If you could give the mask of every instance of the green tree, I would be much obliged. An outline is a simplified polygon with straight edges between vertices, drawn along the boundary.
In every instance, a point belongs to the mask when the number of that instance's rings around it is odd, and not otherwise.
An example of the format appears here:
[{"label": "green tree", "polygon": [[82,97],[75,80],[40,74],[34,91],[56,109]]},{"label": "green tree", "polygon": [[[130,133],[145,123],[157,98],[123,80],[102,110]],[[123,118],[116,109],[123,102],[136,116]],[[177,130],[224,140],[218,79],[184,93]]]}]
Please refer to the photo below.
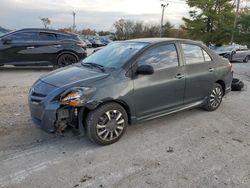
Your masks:
[{"label": "green tree", "polygon": [[185,24],[183,28],[185,29],[190,37],[197,40],[201,40],[207,43],[211,42],[216,44],[229,43],[232,33],[234,17],[234,10],[230,0],[187,0],[187,4],[193,9],[189,12],[190,18],[183,18]]},{"label": "green tree", "polygon": [[250,46],[250,11],[248,10],[244,11],[246,12],[241,13],[238,19],[238,24],[237,26],[238,30],[235,34],[235,40],[236,42],[241,44],[248,45],[249,48]]},{"label": "green tree", "polygon": [[174,27],[174,25],[173,25],[168,21],[163,25],[163,29],[162,34],[163,32],[162,36],[165,37],[170,37],[171,33],[171,31]]}]

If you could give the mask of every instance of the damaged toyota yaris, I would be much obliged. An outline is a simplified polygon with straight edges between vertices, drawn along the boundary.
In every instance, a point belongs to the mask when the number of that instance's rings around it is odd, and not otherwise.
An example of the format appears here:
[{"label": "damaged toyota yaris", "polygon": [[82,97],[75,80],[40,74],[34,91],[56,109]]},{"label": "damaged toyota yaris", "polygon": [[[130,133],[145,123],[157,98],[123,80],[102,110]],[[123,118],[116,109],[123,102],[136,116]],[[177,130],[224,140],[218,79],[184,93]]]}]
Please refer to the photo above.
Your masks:
[{"label": "damaged toyota yaris", "polygon": [[86,133],[89,138],[94,142],[101,145],[106,145],[111,144],[119,140],[124,133],[128,124],[151,119],[190,108],[197,107],[203,107],[209,111],[214,111],[220,106],[223,96],[230,90],[232,79],[232,74],[231,65],[227,60],[220,57],[205,46],[200,43],[188,40],[174,39],[138,39],[113,43],[84,59],[82,62],[59,69],[48,74],[36,81],[30,90],[29,95],[29,104],[32,121],[41,128],[49,132],[62,132],[68,127],[72,127],[82,133]]}]

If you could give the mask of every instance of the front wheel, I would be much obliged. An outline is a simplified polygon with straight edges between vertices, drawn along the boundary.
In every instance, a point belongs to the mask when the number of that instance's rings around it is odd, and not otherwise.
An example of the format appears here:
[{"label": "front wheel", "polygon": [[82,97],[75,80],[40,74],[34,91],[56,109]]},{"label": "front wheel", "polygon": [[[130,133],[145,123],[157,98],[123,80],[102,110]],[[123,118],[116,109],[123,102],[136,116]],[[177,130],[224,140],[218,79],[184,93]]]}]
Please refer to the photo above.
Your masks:
[{"label": "front wheel", "polygon": [[102,105],[96,109],[90,112],[89,113],[86,119],[86,122],[87,134],[90,140],[100,145],[107,145],[112,144],[116,142],[121,138],[125,131],[128,123],[128,117],[126,112],[124,108],[120,105],[112,102],[113,103],[109,103]]},{"label": "front wheel", "polygon": [[212,90],[209,96],[208,97],[205,105],[204,108],[209,111],[213,111],[217,109],[220,105],[222,101],[223,95],[223,89],[221,85],[217,83],[216,82],[213,86]]}]

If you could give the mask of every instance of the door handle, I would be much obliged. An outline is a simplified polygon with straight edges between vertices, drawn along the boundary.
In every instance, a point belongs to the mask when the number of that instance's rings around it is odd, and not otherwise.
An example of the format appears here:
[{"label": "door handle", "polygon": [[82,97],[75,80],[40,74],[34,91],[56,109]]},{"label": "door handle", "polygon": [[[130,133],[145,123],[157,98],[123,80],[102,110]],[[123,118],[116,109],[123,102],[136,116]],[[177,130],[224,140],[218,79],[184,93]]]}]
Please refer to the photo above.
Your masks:
[{"label": "door handle", "polygon": [[209,72],[213,72],[214,70],[214,68],[209,68]]},{"label": "door handle", "polygon": [[181,74],[177,74],[176,77],[176,78],[180,79],[185,77],[185,76]]},{"label": "door handle", "polygon": [[29,46],[31,47],[27,47],[27,49],[34,49],[36,47],[33,46]]},{"label": "door handle", "polygon": [[54,45],[55,48],[59,48],[63,45]]}]

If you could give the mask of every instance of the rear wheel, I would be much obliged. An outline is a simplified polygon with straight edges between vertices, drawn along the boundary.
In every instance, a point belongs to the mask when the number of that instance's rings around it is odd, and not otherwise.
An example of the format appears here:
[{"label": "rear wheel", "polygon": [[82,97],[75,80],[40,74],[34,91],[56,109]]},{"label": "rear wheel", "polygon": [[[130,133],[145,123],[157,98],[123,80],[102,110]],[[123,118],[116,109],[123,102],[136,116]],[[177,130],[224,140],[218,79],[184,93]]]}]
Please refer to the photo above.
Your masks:
[{"label": "rear wheel", "polygon": [[248,63],[250,59],[250,56],[246,56],[244,60],[245,63]]},{"label": "rear wheel", "polygon": [[217,83],[216,82],[213,86],[212,90],[209,96],[208,97],[208,98],[204,107],[205,109],[209,111],[213,111],[217,109],[220,105],[222,101],[223,95],[223,89],[221,85]]},{"label": "rear wheel", "polygon": [[69,65],[73,64],[77,62],[77,58],[73,55],[69,54],[64,54],[60,56],[57,61],[57,65],[60,67],[68,66]]},{"label": "rear wheel", "polygon": [[128,123],[128,117],[126,112],[124,108],[118,104],[111,102],[113,103],[109,103],[102,105],[96,109],[90,112],[89,113],[86,119],[86,122],[87,134],[90,140],[100,145],[107,145],[112,144],[116,142],[121,138],[125,131]]}]

